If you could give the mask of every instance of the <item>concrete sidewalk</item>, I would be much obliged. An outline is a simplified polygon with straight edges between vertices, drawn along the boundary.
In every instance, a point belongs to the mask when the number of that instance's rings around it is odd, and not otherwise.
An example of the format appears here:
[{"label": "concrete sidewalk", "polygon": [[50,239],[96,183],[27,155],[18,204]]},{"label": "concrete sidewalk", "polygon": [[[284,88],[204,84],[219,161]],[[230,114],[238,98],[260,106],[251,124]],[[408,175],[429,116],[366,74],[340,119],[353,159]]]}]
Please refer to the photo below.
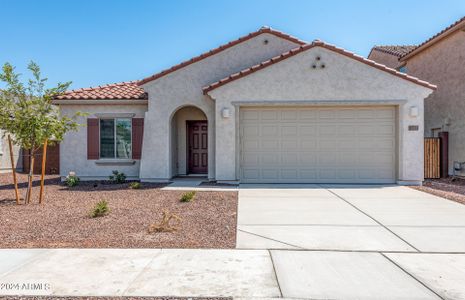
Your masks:
[{"label": "concrete sidewalk", "polygon": [[283,297],[317,299],[465,299],[465,254],[387,253],[367,252],[262,250],[142,249],[6,249],[0,251],[0,295],[125,296],[229,297],[246,298],[278,298]]}]

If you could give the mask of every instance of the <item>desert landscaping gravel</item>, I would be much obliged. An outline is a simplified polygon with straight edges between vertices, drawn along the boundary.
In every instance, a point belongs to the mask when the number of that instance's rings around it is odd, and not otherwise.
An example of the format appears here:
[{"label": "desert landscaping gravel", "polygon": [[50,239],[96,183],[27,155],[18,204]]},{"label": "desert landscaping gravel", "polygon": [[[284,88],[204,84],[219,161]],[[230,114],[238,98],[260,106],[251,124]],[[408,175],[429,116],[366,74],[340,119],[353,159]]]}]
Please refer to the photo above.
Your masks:
[{"label": "desert landscaping gravel", "polygon": [[[143,188],[136,190],[130,189],[127,184],[113,184],[106,182],[83,182],[77,187],[69,188],[62,184],[57,176],[46,176],[45,203],[38,205],[39,187],[39,176],[34,176],[33,202],[27,205],[16,205],[11,174],[0,174],[0,248],[235,248],[237,192],[197,192],[193,201],[185,203],[179,202],[183,191],[160,191],[161,184],[143,184]],[[149,225],[160,222],[164,211],[178,216],[182,219],[176,232],[148,233]],[[110,213],[104,217],[90,218],[89,213],[95,203],[101,200],[108,200]],[[27,177],[21,173],[18,178],[21,183],[21,196],[24,196]]]},{"label": "desert landscaping gravel", "polygon": [[465,205],[465,179],[454,177],[447,177],[449,178],[426,180],[423,184],[423,186],[416,186],[412,188],[438,196],[460,203]]}]

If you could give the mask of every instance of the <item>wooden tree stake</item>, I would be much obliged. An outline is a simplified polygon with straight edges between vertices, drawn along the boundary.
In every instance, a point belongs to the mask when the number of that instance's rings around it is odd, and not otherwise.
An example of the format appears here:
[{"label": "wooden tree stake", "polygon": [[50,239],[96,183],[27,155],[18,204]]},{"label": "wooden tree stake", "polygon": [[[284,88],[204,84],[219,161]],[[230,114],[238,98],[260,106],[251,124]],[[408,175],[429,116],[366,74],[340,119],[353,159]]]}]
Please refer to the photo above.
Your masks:
[{"label": "wooden tree stake", "polygon": [[34,166],[35,159],[33,151],[31,149],[30,154],[30,169],[28,181],[28,188],[27,195],[26,199],[27,199],[26,203],[29,204],[31,200],[32,187],[32,183]]},{"label": "wooden tree stake", "polygon": [[47,148],[48,140],[46,139],[43,146],[43,150],[42,165],[41,180],[40,193],[39,200],[39,204],[41,204],[43,200],[44,182],[45,171],[46,167],[46,162]]},{"label": "wooden tree stake", "polygon": [[19,193],[17,181],[16,170],[14,161],[13,148],[11,137],[12,136],[8,135],[9,147],[11,164],[13,176],[15,192],[16,200],[16,202],[19,206],[20,202]]}]

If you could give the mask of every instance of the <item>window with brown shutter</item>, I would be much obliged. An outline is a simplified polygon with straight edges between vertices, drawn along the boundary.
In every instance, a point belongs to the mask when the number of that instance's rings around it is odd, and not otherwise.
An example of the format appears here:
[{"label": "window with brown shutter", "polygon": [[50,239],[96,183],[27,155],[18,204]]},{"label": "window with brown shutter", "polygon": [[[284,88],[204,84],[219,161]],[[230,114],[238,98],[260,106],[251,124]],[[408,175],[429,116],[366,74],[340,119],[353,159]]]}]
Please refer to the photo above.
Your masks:
[{"label": "window with brown shutter", "polygon": [[141,159],[142,145],[143,137],[144,123],[144,119],[142,118],[133,118],[132,121],[132,156],[133,159]]},{"label": "window with brown shutter", "polygon": [[90,160],[95,160],[99,159],[99,119],[94,118],[96,119],[89,118],[88,120],[87,118],[87,159]]}]

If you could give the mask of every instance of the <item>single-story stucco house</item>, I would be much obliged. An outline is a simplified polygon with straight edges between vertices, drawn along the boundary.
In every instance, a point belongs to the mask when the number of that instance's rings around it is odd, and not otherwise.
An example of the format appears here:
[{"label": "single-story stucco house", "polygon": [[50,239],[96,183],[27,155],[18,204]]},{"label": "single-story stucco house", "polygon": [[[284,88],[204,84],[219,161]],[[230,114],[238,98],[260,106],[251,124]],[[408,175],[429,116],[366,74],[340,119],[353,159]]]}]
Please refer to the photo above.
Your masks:
[{"label": "single-story stucco house", "polygon": [[424,120],[423,101],[436,87],[429,83],[387,67],[318,40],[308,43],[286,34],[264,26],[259,30],[173,67],[141,80],[70,91],[54,100],[64,114],[71,115],[78,111],[89,113],[79,121],[88,125],[66,135],[60,150],[60,174],[65,177],[72,170],[82,179],[105,179],[115,169],[133,178],[149,182],[168,181],[174,177],[194,174],[222,182],[263,183],[381,183],[420,184],[423,179],[423,142]]}]

